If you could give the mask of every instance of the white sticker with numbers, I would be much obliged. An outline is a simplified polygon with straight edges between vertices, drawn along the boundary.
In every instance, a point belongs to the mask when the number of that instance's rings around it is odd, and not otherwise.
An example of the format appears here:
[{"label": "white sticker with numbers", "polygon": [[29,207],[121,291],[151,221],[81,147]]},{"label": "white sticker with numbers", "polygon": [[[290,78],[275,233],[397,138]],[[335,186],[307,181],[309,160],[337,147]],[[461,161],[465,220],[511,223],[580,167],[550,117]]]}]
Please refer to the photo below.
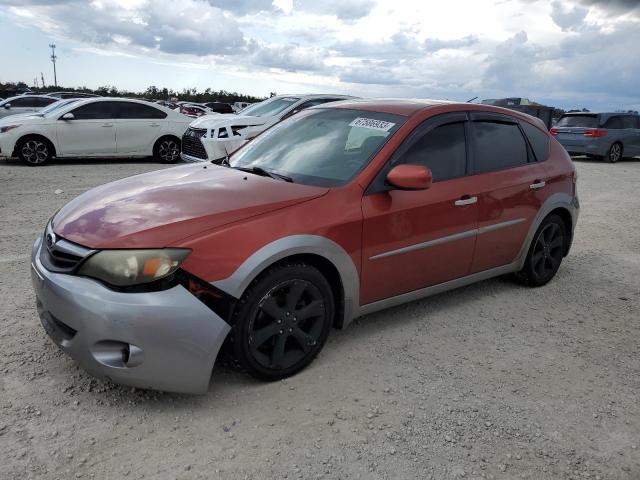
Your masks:
[{"label": "white sticker with numbers", "polygon": [[370,118],[358,117],[351,122],[348,126],[354,127],[358,127],[371,129],[381,131],[389,131],[393,126],[394,128],[395,123]]}]

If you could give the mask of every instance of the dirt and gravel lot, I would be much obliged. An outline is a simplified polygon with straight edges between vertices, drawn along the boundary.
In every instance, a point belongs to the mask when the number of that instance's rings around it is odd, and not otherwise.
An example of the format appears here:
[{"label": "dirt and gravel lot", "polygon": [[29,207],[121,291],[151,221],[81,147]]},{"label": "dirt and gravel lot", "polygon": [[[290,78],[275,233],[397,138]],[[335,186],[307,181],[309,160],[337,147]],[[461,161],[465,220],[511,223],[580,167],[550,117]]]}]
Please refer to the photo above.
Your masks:
[{"label": "dirt and gravel lot", "polygon": [[49,341],[38,321],[30,282],[28,257],[33,239],[40,234],[49,216],[65,202],[89,188],[122,177],[163,167],[147,162],[62,162],[39,168],[24,167],[17,162],[0,162],[0,479],[142,478],[159,479],[225,478],[500,479],[640,479],[640,213],[640,159],[613,165],[577,160],[582,210],[573,248],[552,284],[537,290],[523,288],[504,277],[361,318],[344,331],[334,331],[321,355],[306,371],[284,382],[263,384],[222,365],[216,366],[208,396],[187,396],[129,389],[91,379]]}]

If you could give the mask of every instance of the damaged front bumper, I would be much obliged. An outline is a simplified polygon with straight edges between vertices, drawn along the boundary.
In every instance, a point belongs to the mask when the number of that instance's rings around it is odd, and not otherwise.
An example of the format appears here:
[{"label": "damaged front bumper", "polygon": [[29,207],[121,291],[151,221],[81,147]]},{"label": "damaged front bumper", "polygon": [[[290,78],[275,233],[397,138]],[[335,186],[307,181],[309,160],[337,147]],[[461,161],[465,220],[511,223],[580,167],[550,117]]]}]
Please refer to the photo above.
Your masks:
[{"label": "damaged front bumper", "polygon": [[41,237],[34,243],[31,260],[31,277],[37,300],[38,313],[44,328],[55,343],[78,362],[82,368],[94,376],[121,384],[142,388],[185,393],[207,393],[215,358],[231,328],[225,321],[180,284],[162,292],[125,293],[112,290],[95,280],[68,274],[54,273],[45,269],[40,260]]}]

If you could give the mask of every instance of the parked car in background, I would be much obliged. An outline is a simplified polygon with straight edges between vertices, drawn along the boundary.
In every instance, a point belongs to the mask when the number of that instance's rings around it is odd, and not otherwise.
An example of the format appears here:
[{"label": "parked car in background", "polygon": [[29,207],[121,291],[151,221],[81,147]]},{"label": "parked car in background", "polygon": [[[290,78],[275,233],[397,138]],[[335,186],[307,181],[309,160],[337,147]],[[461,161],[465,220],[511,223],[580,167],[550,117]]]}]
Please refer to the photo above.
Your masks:
[{"label": "parked car in background", "polygon": [[639,114],[621,113],[568,113],[562,116],[556,124],[550,131],[571,155],[584,155],[614,163],[625,157],[640,156],[640,118]]},{"label": "parked car in background", "polygon": [[206,115],[215,114],[216,112],[203,105],[187,103],[188,104],[183,104],[178,107],[177,110],[180,113],[189,117],[194,118],[200,117]]},{"label": "parked car in background", "polygon": [[12,97],[0,101],[0,118],[1,118],[16,114],[29,113],[35,112],[57,101],[58,99],[52,97],[41,95],[28,95],[26,94]]},{"label": "parked car in background", "polygon": [[251,105],[252,105],[252,103],[246,102],[234,102],[234,105],[233,103],[232,107],[235,113],[237,113]]},{"label": "parked car in background", "polygon": [[80,99],[74,98],[69,99],[64,99],[58,100],[52,103],[48,106],[41,109],[37,111],[11,115],[10,118],[11,122],[15,122],[17,118],[37,116],[42,117],[52,112],[56,111],[70,104],[78,101]]},{"label": "parked car in background", "polygon": [[224,114],[228,114],[235,113],[231,105],[227,103],[221,102],[207,102],[202,105],[206,107],[212,111],[216,113]]},{"label": "parked car in background", "polygon": [[59,99],[74,98],[92,98],[99,97],[99,95],[92,94],[88,93],[76,92],[62,91],[64,92],[57,92],[47,93],[46,96],[54,97]]},{"label": "parked car in background", "polygon": [[218,160],[223,158],[257,135],[280,121],[312,106],[353,98],[348,96],[340,95],[282,95],[272,97],[262,102],[251,105],[237,115],[208,116],[193,122],[183,137],[182,152],[181,156],[183,160],[195,162],[207,160]]},{"label": "parked car in background", "polygon": [[493,106],[409,101],[363,101],[317,106],[283,121],[236,152],[225,166],[186,165],[128,178],[90,190],[63,206],[52,218],[32,248],[31,270],[38,311],[46,333],[88,372],[130,386],[202,394],[208,390],[214,362],[226,337],[231,334],[230,352],[249,375],[271,381],[293,375],[309,364],[323,348],[332,327],[343,328],[359,316],[503,274],[516,273],[524,284],[536,287],[550,282],[570,248],[578,214],[575,168],[565,150],[551,137],[541,120]]},{"label": "parked car in background", "polygon": [[179,158],[181,137],[191,120],[179,113],[158,105],[136,100],[119,98],[98,97],[89,99],[79,99],[43,115],[21,116],[15,119],[9,117],[0,121],[0,157],[19,157],[29,165],[36,166],[43,165],[52,158],[95,157],[137,157],[152,156],[162,163],[173,163]]}]

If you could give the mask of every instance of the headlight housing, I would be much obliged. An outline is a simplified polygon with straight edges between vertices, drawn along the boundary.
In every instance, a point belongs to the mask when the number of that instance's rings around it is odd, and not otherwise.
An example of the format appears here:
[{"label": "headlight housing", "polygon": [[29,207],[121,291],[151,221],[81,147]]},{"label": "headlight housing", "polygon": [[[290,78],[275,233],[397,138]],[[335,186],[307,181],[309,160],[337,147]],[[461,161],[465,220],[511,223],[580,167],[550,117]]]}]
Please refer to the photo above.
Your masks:
[{"label": "headlight housing", "polygon": [[132,286],[154,282],[169,276],[175,272],[192,251],[187,249],[169,248],[165,249],[131,250],[102,250],[91,256],[81,265],[77,273],[84,276],[95,278],[113,286],[122,287]]},{"label": "headlight housing", "polygon": [[14,124],[16,125],[12,125],[4,126],[0,127],[0,133],[5,133],[13,129],[17,128],[21,126],[20,124]]}]

